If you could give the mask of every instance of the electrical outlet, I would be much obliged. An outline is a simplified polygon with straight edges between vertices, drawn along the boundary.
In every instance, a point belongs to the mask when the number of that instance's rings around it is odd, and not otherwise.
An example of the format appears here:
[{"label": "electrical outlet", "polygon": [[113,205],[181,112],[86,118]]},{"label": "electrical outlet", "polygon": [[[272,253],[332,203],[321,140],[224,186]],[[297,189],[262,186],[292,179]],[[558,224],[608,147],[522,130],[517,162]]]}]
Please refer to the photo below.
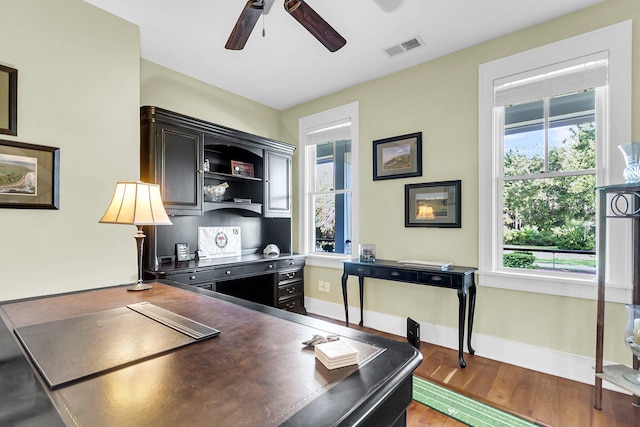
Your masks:
[{"label": "electrical outlet", "polygon": [[330,291],[330,282],[325,282],[324,291],[325,292],[329,293]]},{"label": "electrical outlet", "polygon": [[322,292],[325,292],[325,282],[321,280],[319,280],[318,283],[318,290]]}]

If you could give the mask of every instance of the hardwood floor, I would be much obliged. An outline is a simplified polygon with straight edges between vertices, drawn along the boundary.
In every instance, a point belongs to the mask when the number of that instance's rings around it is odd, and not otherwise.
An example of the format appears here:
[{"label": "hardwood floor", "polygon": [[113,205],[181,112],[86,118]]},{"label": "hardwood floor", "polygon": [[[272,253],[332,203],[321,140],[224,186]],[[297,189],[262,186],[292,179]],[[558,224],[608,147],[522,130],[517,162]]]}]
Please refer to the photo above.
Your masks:
[{"label": "hardwood floor", "polygon": [[[457,351],[423,342],[420,349],[424,359],[415,372],[416,375],[443,385],[453,390],[543,426],[566,427],[640,427],[640,408],[633,406],[631,396],[603,389],[602,410],[593,409],[593,386],[464,353],[467,366],[464,370],[460,368],[457,361]],[[413,401],[408,410],[408,426],[414,427],[431,426],[463,426],[463,424]],[[370,329],[352,325],[352,327],[400,341],[406,341],[405,338]],[[310,314],[312,316],[335,323],[343,324],[332,319]]]}]

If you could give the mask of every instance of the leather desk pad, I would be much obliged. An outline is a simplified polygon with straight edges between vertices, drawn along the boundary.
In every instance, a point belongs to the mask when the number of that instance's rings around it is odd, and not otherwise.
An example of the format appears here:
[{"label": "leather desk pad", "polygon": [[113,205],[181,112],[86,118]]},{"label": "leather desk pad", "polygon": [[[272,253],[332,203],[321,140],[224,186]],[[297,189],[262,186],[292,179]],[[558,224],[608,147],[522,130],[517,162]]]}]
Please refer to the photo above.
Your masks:
[{"label": "leather desk pad", "polygon": [[67,383],[133,363],[194,342],[194,339],[126,307],[122,307],[74,317],[17,328],[15,332],[31,359],[51,389]]},{"label": "leather desk pad", "polygon": [[[166,426],[184,425],[201,426],[278,426],[321,394],[331,392],[331,388],[350,375],[358,375],[356,366],[329,371],[316,360],[313,349],[306,349],[301,343],[316,334],[327,334],[321,330],[220,300],[155,282],[153,288],[143,294],[127,292],[122,288],[107,288],[84,293],[64,295],[8,304],[1,307],[12,327],[16,328],[124,306],[128,304],[145,301],[220,330],[221,334],[216,338],[199,341],[172,351],[55,389],[49,394],[68,425],[112,426],[138,426],[143,425]],[[383,352],[383,348],[343,337],[360,351],[360,367]],[[137,330],[143,341],[144,330]],[[363,392],[370,385],[362,384]]]}]

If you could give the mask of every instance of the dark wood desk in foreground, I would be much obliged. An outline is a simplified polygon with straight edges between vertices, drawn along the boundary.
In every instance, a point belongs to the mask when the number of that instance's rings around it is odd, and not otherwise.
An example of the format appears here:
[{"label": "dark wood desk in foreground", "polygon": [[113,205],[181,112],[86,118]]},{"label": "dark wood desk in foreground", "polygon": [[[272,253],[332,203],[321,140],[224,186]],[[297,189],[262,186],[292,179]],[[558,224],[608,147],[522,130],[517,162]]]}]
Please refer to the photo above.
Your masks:
[{"label": "dark wood desk in foreground", "polygon": [[371,278],[411,283],[421,285],[441,287],[457,290],[459,301],[459,363],[462,368],[467,367],[463,355],[466,303],[469,295],[469,308],[467,346],[470,354],[474,354],[474,350],[471,345],[476,293],[476,288],[474,276],[475,268],[457,266],[453,266],[446,270],[421,265],[400,263],[396,261],[378,259],[374,262],[361,262],[356,259],[344,261],[344,268],[342,278],[342,288],[345,311],[346,326],[349,326],[347,287],[348,275],[358,276],[359,282],[360,306],[360,320],[359,325],[363,327],[364,278]]},{"label": "dark wood desk in foreground", "polygon": [[[127,292],[123,286],[4,303],[0,304],[0,364],[2,371],[0,378],[0,425],[62,426],[67,425],[116,426],[172,426],[179,425],[202,426],[343,426],[402,426],[406,424],[406,409],[412,397],[412,374],[423,358],[418,351],[406,343],[390,340],[304,316],[186,285],[165,281],[152,283],[153,289],[142,292]],[[116,309],[144,301],[219,330],[220,335],[161,353],[50,390],[12,332],[16,329]],[[315,360],[314,353],[301,344],[314,334],[337,334],[357,347],[381,349],[358,368],[348,367],[330,371]],[[113,351],[147,345],[150,336],[140,329],[138,339],[126,342],[114,340]],[[92,343],[87,343],[85,351],[92,352]],[[95,325],[99,337],[100,325]]]}]

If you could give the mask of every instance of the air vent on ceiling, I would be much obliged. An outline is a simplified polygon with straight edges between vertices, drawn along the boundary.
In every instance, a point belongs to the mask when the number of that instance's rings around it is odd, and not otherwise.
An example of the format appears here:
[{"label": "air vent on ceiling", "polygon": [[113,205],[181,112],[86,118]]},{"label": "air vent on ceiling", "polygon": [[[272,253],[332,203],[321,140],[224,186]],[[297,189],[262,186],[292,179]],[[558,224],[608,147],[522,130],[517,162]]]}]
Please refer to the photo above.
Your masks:
[{"label": "air vent on ceiling", "polygon": [[415,36],[415,37],[409,40],[400,43],[383,50],[390,57],[392,57],[413,49],[424,46],[424,42],[422,40],[419,36]]}]

